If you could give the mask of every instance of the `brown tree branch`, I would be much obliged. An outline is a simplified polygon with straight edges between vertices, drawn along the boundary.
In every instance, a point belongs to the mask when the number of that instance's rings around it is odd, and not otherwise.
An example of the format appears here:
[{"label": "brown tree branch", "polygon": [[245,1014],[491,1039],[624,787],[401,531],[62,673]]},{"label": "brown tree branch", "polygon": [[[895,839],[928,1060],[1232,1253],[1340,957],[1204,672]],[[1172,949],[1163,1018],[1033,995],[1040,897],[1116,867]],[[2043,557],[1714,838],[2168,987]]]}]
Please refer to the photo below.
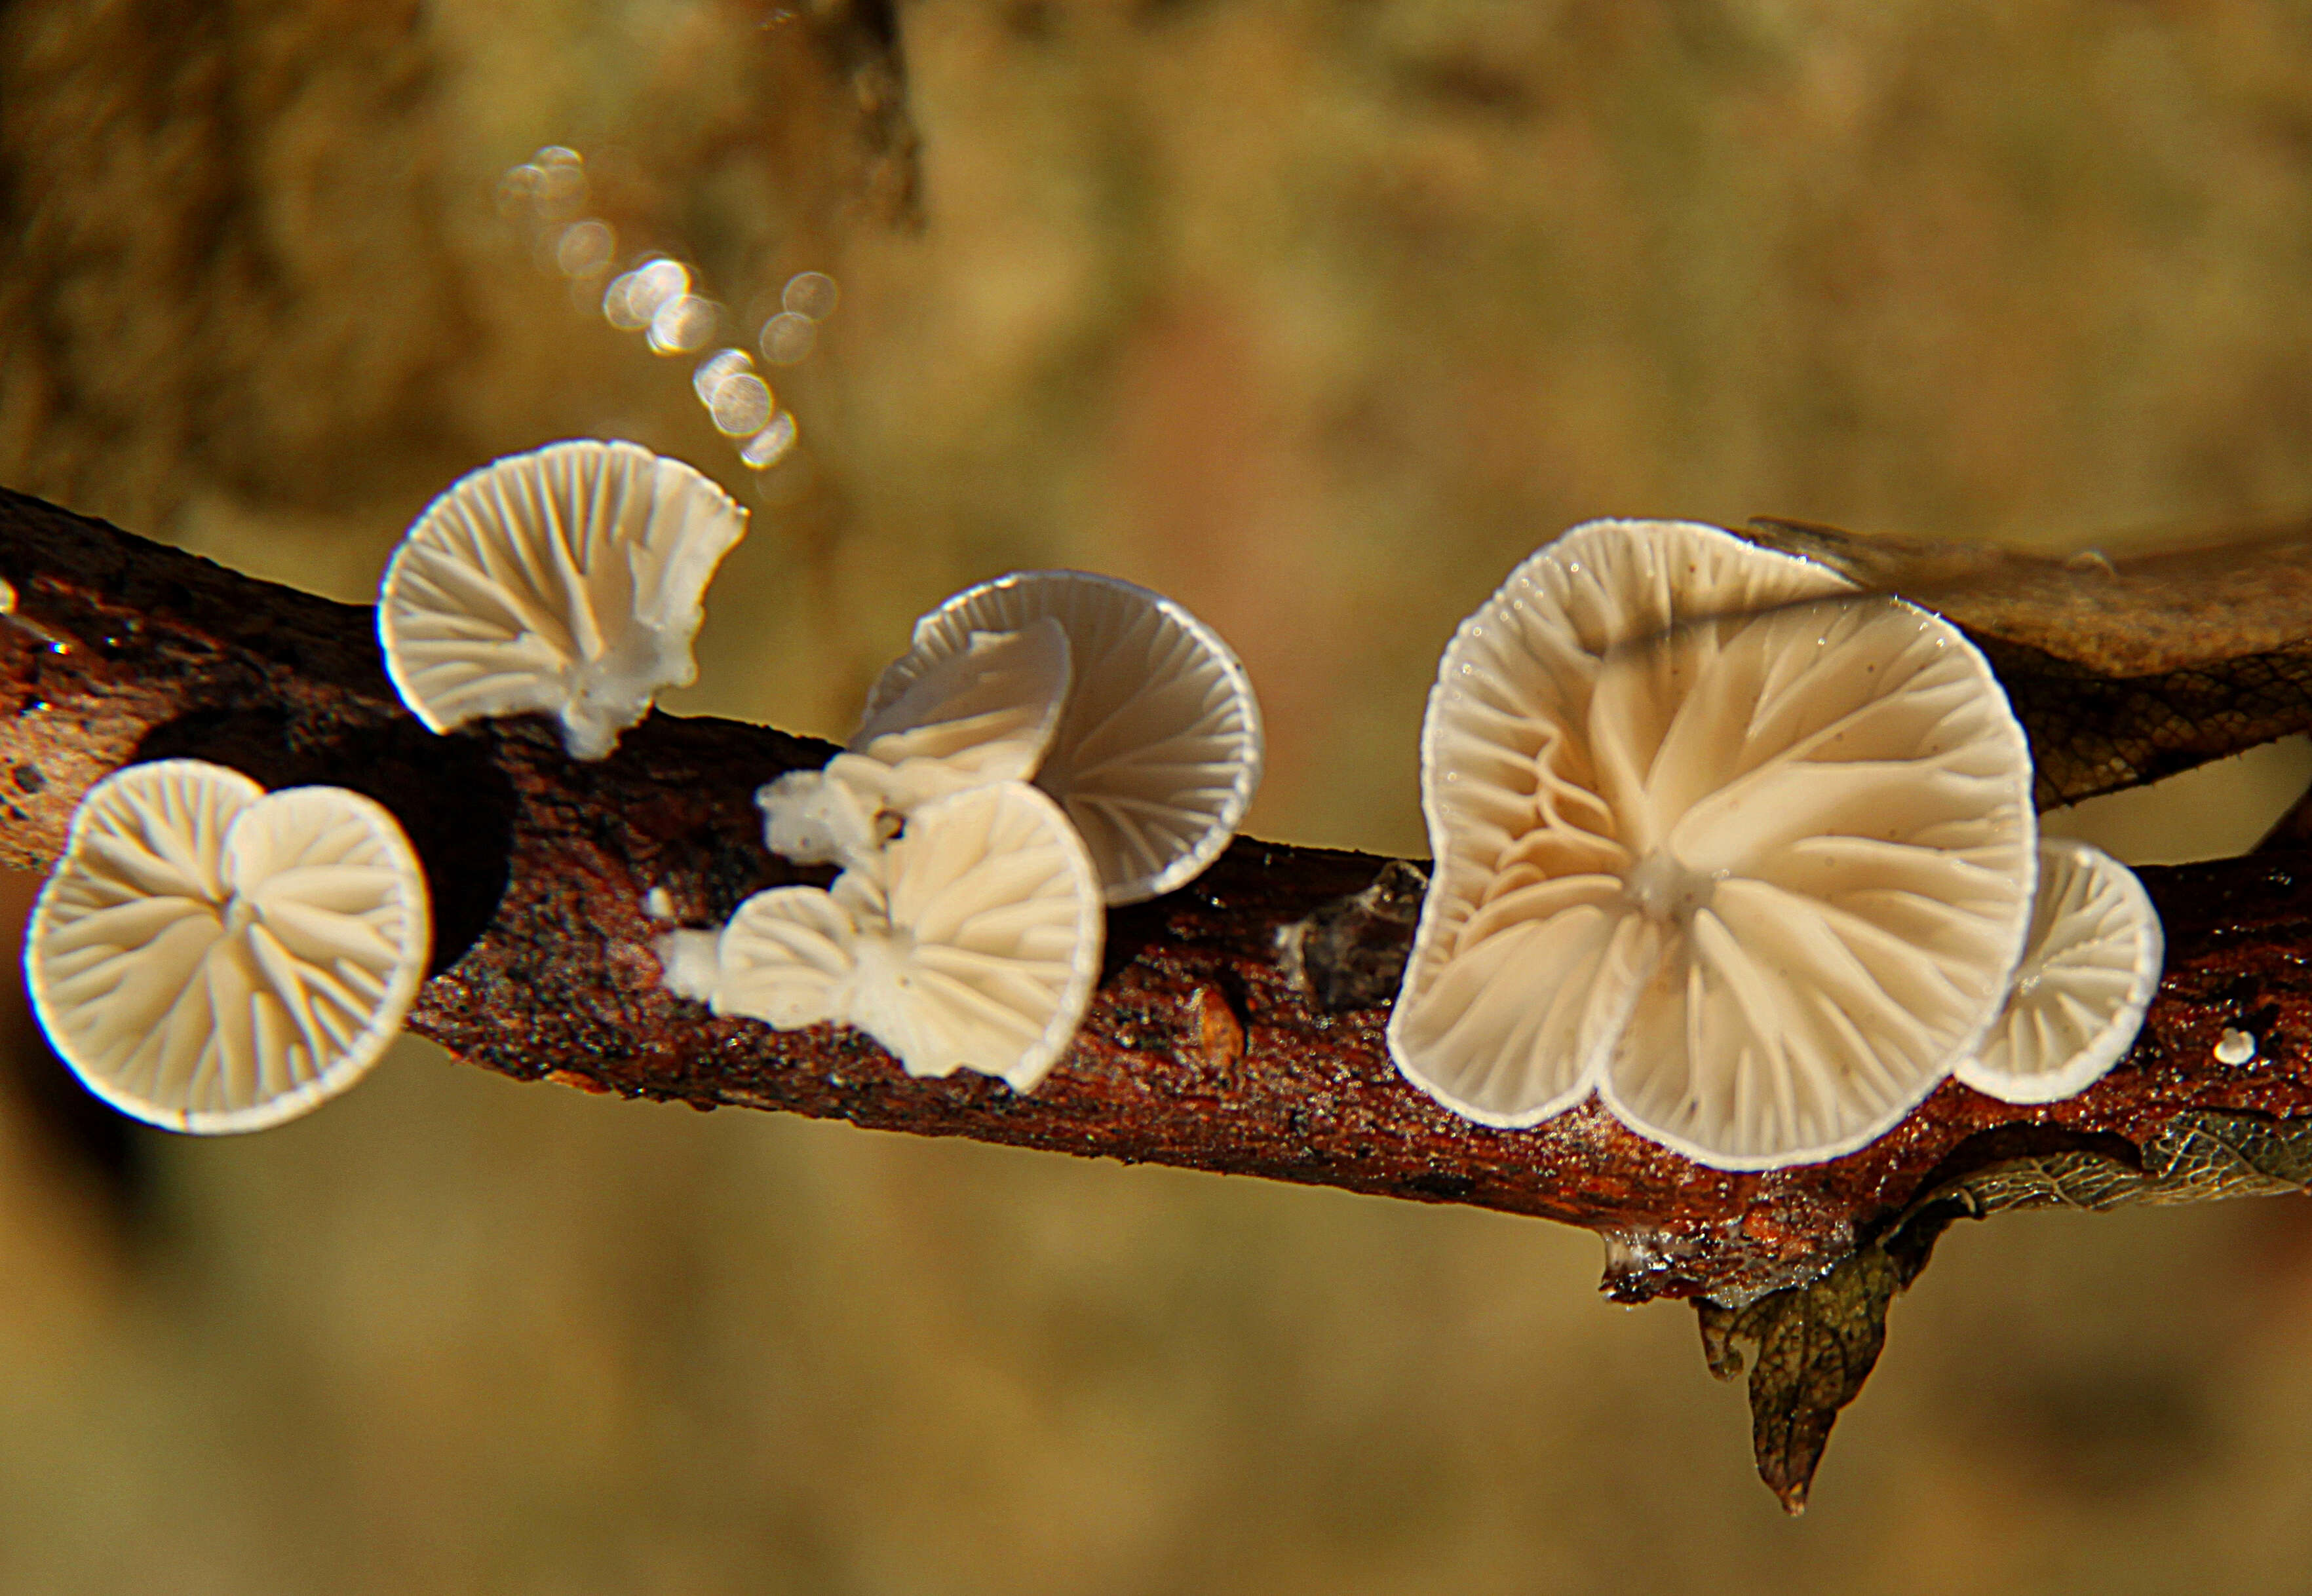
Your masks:
[{"label": "brown tree branch", "polygon": [[[1415,868],[1364,855],[1239,840],[1204,878],[1164,899],[1111,914],[1108,961],[1090,1018],[1055,1073],[1029,1097],[978,1077],[913,1081],[871,1040],[833,1026],[791,1033],[709,1015],[660,987],[644,894],[663,886],[685,923],[714,923],[758,887],[827,875],[793,869],[763,850],[753,791],[779,772],[823,763],[828,746],[736,722],[653,716],[599,765],[570,763],[546,726],[520,720],[435,738],[402,711],[381,672],[370,612],[253,580],[22,496],[0,492],[0,572],[17,596],[0,647],[0,864],[45,866],[87,785],[129,760],[188,754],[238,766],[271,787],[322,781],[370,792],[399,815],[427,864],[440,940],[409,1027],[480,1067],[600,1092],[842,1118],[861,1125],[1486,1207],[1588,1226],[1607,1239],[1607,1290],[1622,1300],[1703,1296],[1736,1308],[1811,1280],[1917,1213],[1922,1198],[2072,1157],[2124,1173],[2159,1160],[2162,1136],[2219,1114],[2280,1120],[2312,1112],[2312,1086],[2298,1076],[2312,1020],[2312,852],[2286,851],[2143,874],[2168,927],[2168,973],[2141,1038],[2126,1061],[2085,1095],[2043,1108],[2013,1107],[1948,1083],[1901,1127],[1861,1152],[1827,1164],[1756,1175],[1712,1171],[1629,1134],[1592,1103],[1525,1131],[1492,1130],[1453,1118],[1397,1077],[1381,1031],[1422,881]],[[2254,1037],[2255,1059],[2235,1067],[2214,1057],[2227,1030]]]}]

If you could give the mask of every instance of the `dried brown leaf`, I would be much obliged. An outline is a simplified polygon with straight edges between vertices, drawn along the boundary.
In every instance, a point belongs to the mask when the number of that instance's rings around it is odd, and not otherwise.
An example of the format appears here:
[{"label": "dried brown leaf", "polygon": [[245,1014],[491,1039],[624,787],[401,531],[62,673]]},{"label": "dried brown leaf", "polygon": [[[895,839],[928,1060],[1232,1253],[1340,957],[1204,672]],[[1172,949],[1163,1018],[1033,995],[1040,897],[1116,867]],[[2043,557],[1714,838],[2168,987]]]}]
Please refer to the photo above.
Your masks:
[{"label": "dried brown leaf", "polygon": [[1837,1414],[1857,1396],[1883,1347],[1886,1316],[1894,1297],[1922,1272],[1940,1232],[1953,1220],[2022,1208],[2061,1207],[2100,1211],[2134,1204],[2164,1205],[2300,1192],[2312,1183],[2312,1122],[2217,1112],[2180,1114],[2140,1150],[2073,1147],[2002,1160],[1934,1186],[1885,1232],[1815,1279],[1773,1292],[1741,1307],[1696,1301],[1705,1357],[1712,1374],[1724,1381],[1747,1374],[1756,1460],[1762,1478],[1791,1513],[1800,1513]]},{"label": "dried brown leaf", "polygon": [[1740,1310],[1703,1302],[1696,1304],[1706,1358],[1712,1374],[1726,1381],[1747,1372],[1755,1457],[1760,1476],[1792,1515],[1801,1511],[1836,1415],[1858,1394],[1882,1350],[1887,1306],[1907,1278],[1896,1260],[1876,1244],[1860,1249],[1814,1281],[1771,1294]]},{"label": "dried brown leaf", "polygon": [[2312,728],[2312,542],[2301,531],[2111,561],[2095,554],[2058,559],[1996,549],[1859,535],[1807,523],[1761,519],[1746,532],[1756,543],[1826,563],[1872,591],[1893,592],[1952,619],[1986,650],[2031,739],[2039,806],[2047,808],[2145,783]]}]

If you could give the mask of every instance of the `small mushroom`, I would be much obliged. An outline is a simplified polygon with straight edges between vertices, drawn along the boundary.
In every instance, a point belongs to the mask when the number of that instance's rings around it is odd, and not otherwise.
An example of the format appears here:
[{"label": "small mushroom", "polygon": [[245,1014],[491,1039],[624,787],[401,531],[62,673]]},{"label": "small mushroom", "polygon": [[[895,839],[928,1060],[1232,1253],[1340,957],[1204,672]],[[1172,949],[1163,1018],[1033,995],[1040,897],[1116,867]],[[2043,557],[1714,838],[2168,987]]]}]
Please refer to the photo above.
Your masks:
[{"label": "small mushroom", "polygon": [[901,834],[871,859],[841,874],[831,890],[784,886],[747,899],[708,951],[704,933],[673,933],[657,944],[670,990],[709,1002],[717,1014],[749,1016],[785,1030],[828,1021],[853,1025],[876,1037],[915,1077],[944,1077],[962,1068],[1000,1077],[1022,1094],[1033,1090],[1067,1046],[1084,1016],[1099,965],[1105,919],[1097,878],[1082,841],[1051,798],[1023,783],[1009,782],[965,789],[920,806]]},{"label": "small mushroom", "polygon": [[1110,905],[1135,903],[1168,893],[1198,875],[1224,848],[1257,789],[1263,757],[1261,721],[1249,676],[1220,636],[1175,601],[1117,578],[1069,571],[1013,572],[959,593],[916,623],[910,653],[887,668],[869,695],[871,719],[896,702],[940,662],[968,650],[976,632],[1016,630],[1047,616],[1065,629],[1073,672],[1065,707],[1034,782],[1061,803],[1090,848]]},{"label": "small mushroom", "polygon": [[2039,845],[2039,876],[2030,930],[2018,973],[1997,1022],[1977,1052],[1954,1071],[1963,1083],[2002,1101],[2025,1104],[2051,1102],[2075,1095],[2106,1074],[2135,1039],[2159,982],[2164,953],[2163,929],[2150,897],[2132,872],[2112,857],[2080,841],[2042,837]]},{"label": "small mushroom", "polygon": [[2036,854],[2028,754],[2022,733],[1983,657],[1948,623],[1898,600],[1856,596],[1841,576],[1698,524],[1607,520],[1576,528],[1523,563],[1446,649],[1424,720],[1422,794],[1437,864],[1387,1035],[1401,1071],[1457,1113],[1493,1126],[1529,1126],[1595,1092],[1637,1132],[1718,1168],[1751,1169],[1828,1159],[1885,1131],[1976,1045],[2000,1009],[2028,925]]},{"label": "small mushroom", "polygon": [[38,898],[26,938],[24,969],[35,1012],[56,1050],[95,1095],[123,1112],[165,1128],[198,1133],[256,1130],[294,1118],[349,1087],[374,1063],[399,1029],[424,972],[431,939],[424,872],[398,822],[375,801],[340,788],[303,787],[270,794],[238,771],[188,759],[130,765],[91,787],[74,816],[63,857]]},{"label": "small mushroom", "polygon": [[556,717],[572,758],[601,759],[645,713],[658,690],[695,679],[692,644],[703,619],[703,592],[721,560],[745,533],[746,513],[714,483],[690,467],[629,443],[576,440],[498,460],[460,479],[423,511],[387,566],[377,615],[389,674],[406,704],[430,730],[446,733],[477,719],[537,712]]},{"label": "small mushroom", "polygon": [[1050,746],[1071,682],[1069,644],[1058,623],[1046,618],[1009,632],[973,632],[963,650],[941,659],[895,699],[868,715],[849,746],[822,771],[793,772],[758,789],[768,849],[797,863],[862,862],[885,843],[916,805],[950,791],[1032,776]]}]

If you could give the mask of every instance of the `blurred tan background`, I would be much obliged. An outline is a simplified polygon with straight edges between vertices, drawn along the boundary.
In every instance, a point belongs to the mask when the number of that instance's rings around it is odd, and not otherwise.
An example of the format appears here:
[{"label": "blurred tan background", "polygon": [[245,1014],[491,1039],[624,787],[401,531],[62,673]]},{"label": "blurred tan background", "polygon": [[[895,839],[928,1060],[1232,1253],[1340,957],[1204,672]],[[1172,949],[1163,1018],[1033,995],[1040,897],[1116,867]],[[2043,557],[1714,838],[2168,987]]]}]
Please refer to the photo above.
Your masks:
[{"label": "blurred tan background", "polygon": [[[0,480],[300,586],[363,598],[400,528],[460,471],[567,434],[628,435],[717,473],[756,512],[711,599],[701,681],[679,705],[836,736],[914,615],[963,582],[1024,563],[1082,563],[1171,590],[1234,640],[1262,691],[1276,746],[1255,832],[1419,854],[1412,749],[1436,650],[1518,556],[1584,517],[1791,515],[1877,529],[2112,551],[2312,511],[2312,7],[2231,0],[987,0],[792,9],[753,0],[0,0]],[[0,1085],[0,1591],[36,1592],[1237,1593],[2312,1589],[2312,1224],[2298,1201],[1961,1226],[1893,1319],[1887,1356],[1835,1437],[1807,1519],[1786,1523],[1751,1474],[1742,1396],[1706,1379],[1689,1312],[1601,1306],[1592,1238],[1520,1220],[520,1086],[407,1043],[353,1097],[281,1131],[209,1144],[122,1129],[62,1084],[15,1008]],[[2237,851],[2304,785],[2312,756],[2292,745],[2058,820],[2142,861]],[[693,392],[701,355],[755,340],[801,271],[840,289],[793,364],[755,357],[798,441],[756,473]],[[718,338],[669,356],[602,316],[604,285],[650,250],[679,259],[723,317]]]}]

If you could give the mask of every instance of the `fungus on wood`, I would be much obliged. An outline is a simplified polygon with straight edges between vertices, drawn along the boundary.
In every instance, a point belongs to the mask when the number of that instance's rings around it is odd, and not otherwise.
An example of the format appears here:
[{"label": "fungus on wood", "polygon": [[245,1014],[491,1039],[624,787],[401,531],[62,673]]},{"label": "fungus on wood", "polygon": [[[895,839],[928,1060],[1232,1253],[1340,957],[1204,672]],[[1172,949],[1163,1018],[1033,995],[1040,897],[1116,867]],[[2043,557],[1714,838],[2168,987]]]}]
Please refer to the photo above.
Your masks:
[{"label": "fungus on wood", "polygon": [[648,710],[658,691],[695,679],[692,643],[703,622],[703,593],[718,563],[744,534],[748,513],[699,471],[629,443],[576,439],[495,461],[464,476],[434,501],[413,526],[386,568],[377,627],[388,672],[412,712],[434,731],[448,733],[479,719],[531,712],[554,715],[572,758],[600,760]]},{"label": "fungus on wood", "polygon": [[[1397,860],[1239,839],[1180,891],[1111,911],[1100,978],[1080,1035],[1031,1097],[977,1074],[918,1080],[858,1033],[711,1017],[664,988],[651,946],[667,920],[720,925],[755,891],[829,880],[766,852],[754,792],[781,772],[824,766],[830,746],[735,722],[649,716],[601,763],[573,763],[548,722],[498,720],[437,738],[401,709],[378,657],[372,613],[250,580],[22,496],[0,492],[0,574],[17,597],[0,626],[0,763],[36,774],[0,804],[0,863],[28,869],[53,864],[82,794],[125,763],[189,755],[237,768],[268,789],[324,783],[367,793],[398,818],[424,865],[435,919],[434,959],[407,1025],[477,1067],[624,1095],[790,1111],[871,1126],[1490,1208],[1588,1226],[1607,1239],[1609,1295],[1696,1301],[1717,1369],[1747,1369],[1761,1470],[1788,1502],[1801,1501],[1831,1418],[1875,1358],[1887,1305],[1950,1220],[2026,1206],[2168,1202],[2301,1190],[2312,1174],[2312,1084],[2302,1074],[2312,1029],[2312,853],[2294,841],[2243,859],[2139,872],[2165,926],[2166,969],[2134,1046],[2081,1095],[2048,1104],[2007,1104],[1948,1080],[1887,1135],[1832,1162],[1761,1173],[1710,1169],[1635,1136],[1591,1102],[1525,1130],[1473,1125],[1403,1082],[1386,1053],[1388,968],[1410,944],[1413,868]],[[1987,652],[2030,738],[2041,807],[2130,786],[2312,726],[2312,545],[2267,542],[2173,560],[2081,565],[1873,540],[1778,523],[1756,533],[1947,615]],[[2220,1061],[2226,1034],[2254,1038],[2246,1062]]]},{"label": "fungus on wood", "polygon": [[319,785],[268,794],[241,772],[197,760],[167,759],[132,764],[97,783],[75,812],[65,856],[39,894],[26,931],[24,968],[30,997],[48,1037],[91,1091],[125,1113],[169,1129],[203,1134],[259,1130],[299,1116],[352,1086],[381,1057],[398,1032],[428,958],[430,930],[424,882],[415,856],[390,811],[361,794]]},{"label": "fungus on wood", "polygon": [[797,864],[850,863],[873,857],[918,805],[970,786],[1032,779],[1050,746],[1073,676],[1067,636],[1057,622],[1045,619],[1010,632],[974,632],[965,647],[941,659],[869,716],[824,771],[791,772],[766,784],[757,796],[765,816],[765,845]]},{"label": "fungus on wood", "polygon": [[2011,1103],[2045,1103],[2073,1095],[2109,1069],[2133,1042],[2159,981],[2163,955],[2160,920],[2141,885],[2125,866],[2084,842],[2042,837],[2031,929],[2017,978],[1995,1025],[1977,1052],[1955,1069],[1957,1078],[1979,1091]]},{"label": "fungus on wood", "polygon": [[787,1030],[830,1023],[854,1026],[888,1048],[911,1077],[946,1077],[963,1068],[1002,1078],[1017,1092],[1032,1092],[1074,1040],[1100,968],[1104,920],[1099,876],[1083,842],[1056,803],[1038,789],[1015,780],[961,789],[915,807],[904,832],[871,855],[850,860],[830,892],[805,885],[773,888],[749,897],[704,953],[705,930],[676,930],[657,944],[670,988],[723,1016],[746,1016]]},{"label": "fungus on wood", "polygon": [[1953,1071],[1996,1019],[2031,918],[2036,832],[2026,741],[1983,657],[1945,621],[1901,600],[1865,595],[1827,569],[1693,523],[1608,520],[1579,526],[1524,561],[1446,648],[1423,725],[1421,789],[1437,868],[1388,1034],[1406,1077],[1457,1112],[1492,1126],[1530,1126],[1592,1095],[1638,1134],[1718,1169],[1762,1171],[1824,1161],[1876,1140]]},{"label": "fungus on wood", "polygon": [[909,653],[888,667],[870,691],[867,714],[871,726],[981,636],[1056,621],[1065,634],[1070,666],[1060,717],[1033,772],[1034,781],[1059,802],[1086,842],[1112,907],[1137,903],[1175,890],[1198,876],[1226,847],[1258,786],[1265,756],[1260,713],[1248,673],[1220,635],[1175,600],[1119,579],[1074,571],[1031,571],[1009,573],[956,594],[916,623]]}]

